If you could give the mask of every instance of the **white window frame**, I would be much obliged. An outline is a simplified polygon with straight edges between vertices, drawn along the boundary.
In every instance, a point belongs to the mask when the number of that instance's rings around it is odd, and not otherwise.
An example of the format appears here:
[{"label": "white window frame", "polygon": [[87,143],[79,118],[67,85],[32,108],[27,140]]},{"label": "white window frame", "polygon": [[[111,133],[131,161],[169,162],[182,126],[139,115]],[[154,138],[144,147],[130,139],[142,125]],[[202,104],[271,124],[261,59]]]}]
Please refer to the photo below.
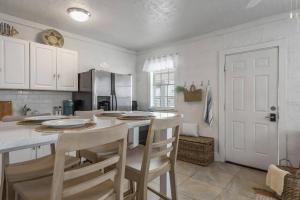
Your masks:
[{"label": "white window frame", "polygon": [[[154,104],[153,99],[154,99],[153,82],[153,77],[155,72],[149,72],[149,77],[150,93],[150,101],[149,99],[150,105],[150,109],[157,110],[174,110],[176,106],[176,91],[174,87],[174,91],[174,107],[155,107]],[[176,76],[175,71],[176,70],[165,70],[160,72],[173,72],[174,74],[174,79],[175,79]],[[174,86],[175,88],[176,86],[176,81],[174,80]]]}]

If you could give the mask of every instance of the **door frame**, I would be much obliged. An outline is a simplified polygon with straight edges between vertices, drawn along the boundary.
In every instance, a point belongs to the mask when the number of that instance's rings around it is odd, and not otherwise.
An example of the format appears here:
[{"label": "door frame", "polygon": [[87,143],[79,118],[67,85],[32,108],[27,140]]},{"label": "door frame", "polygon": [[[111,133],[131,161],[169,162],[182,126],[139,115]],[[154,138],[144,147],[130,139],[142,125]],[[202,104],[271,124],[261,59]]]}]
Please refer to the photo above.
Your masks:
[{"label": "door frame", "polygon": [[287,65],[287,59],[288,43],[286,39],[285,39],[264,43],[253,45],[246,46],[238,48],[224,50],[219,52],[219,90],[219,104],[218,102],[219,110],[219,123],[218,121],[219,128],[219,132],[218,139],[219,137],[218,146],[218,152],[216,152],[216,160],[226,161],[226,130],[225,99],[225,72],[224,70],[226,62],[226,56],[233,54],[246,53],[244,52],[255,51],[260,50],[268,48],[278,48],[278,111],[279,116],[278,123],[278,142],[277,163],[281,158],[286,158],[287,154],[286,127],[285,129],[286,121],[286,87]]}]

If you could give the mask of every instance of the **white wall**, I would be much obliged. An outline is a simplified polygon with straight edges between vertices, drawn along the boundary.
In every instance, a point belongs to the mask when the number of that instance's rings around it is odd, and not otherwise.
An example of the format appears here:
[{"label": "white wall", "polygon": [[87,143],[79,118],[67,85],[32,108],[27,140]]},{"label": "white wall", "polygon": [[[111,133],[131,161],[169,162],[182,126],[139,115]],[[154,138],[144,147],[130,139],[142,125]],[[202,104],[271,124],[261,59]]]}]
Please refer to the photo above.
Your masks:
[{"label": "white wall", "polygon": [[214,110],[216,121],[212,128],[207,127],[202,121],[203,102],[199,103],[187,103],[183,102],[183,97],[180,93],[177,98],[177,109],[184,114],[184,120],[190,122],[198,122],[200,126],[200,131],[202,135],[214,137],[216,140],[216,151],[218,151],[218,94],[218,80],[219,52],[225,50],[273,41],[287,39],[288,43],[288,58],[286,91],[287,97],[285,103],[287,116],[284,120],[286,122],[284,131],[289,135],[286,137],[287,143],[287,149],[288,157],[298,164],[300,157],[300,63],[300,23],[288,19],[288,14],[284,14],[264,19],[202,36],[179,42],[163,47],[138,53],[137,64],[137,85],[145,85],[148,89],[147,90],[142,87],[137,88],[137,96],[141,108],[145,109],[149,107],[149,93],[148,74],[142,71],[142,67],[145,59],[151,56],[157,56],[166,53],[179,53],[179,65],[177,71],[177,85],[190,84],[194,81],[198,87],[203,80],[206,86],[209,79],[212,87],[214,102]]},{"label": "white wall", "polygon": [[[106,70],[119,73],[132,74],[135,81],[135,78],[136,52],[130,51],[124,48],[119,47],[98,41],[60,30],[58,30],[64,37],[65,44],[64,44],[63,48],[71,49],[79,52],[79,72],[86,71],[92,68],[101,69],[102,63],[107,63],[108,67],[104,69]],[[51,28],[51,27],[25,20],[15,17],[0,13],[0,20],[8,23],[14,26],[20,33],[15,37],[22,39],[31,41],[40,42],[40,33],[44,30]],[[135,97],[135,87],[133,90],[134,99]]]}]

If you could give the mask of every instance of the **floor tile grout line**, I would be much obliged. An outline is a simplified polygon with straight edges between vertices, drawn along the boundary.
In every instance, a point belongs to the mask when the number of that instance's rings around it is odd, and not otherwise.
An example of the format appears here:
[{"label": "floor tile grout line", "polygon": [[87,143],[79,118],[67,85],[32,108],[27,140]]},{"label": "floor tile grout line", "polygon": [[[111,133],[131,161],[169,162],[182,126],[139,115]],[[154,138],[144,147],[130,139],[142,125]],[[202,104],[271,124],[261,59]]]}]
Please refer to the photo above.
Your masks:
[{"label": "floor tile grout line", "polygon": [[221,196],[223,192],[225,192],[228,185],[230,185],[231,181],[232,183],[234,179],[240,171],[242,169],[239,169],[232,177],[229,182],[228,182],[224,188],[222,188],[222,191],[216,196],[215,200],[216,200]]}]

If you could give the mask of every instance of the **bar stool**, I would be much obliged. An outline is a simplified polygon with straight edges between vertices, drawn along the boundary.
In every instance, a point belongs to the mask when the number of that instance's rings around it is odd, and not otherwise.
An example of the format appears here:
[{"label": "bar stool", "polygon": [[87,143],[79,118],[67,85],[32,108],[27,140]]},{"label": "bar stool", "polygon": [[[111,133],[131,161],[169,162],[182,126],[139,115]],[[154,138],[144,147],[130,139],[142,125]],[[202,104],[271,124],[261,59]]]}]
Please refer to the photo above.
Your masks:
[{"label": "bar stool", "polygon": [[[149,182],[160,176],[169,172],[170,177],[172,200],[177,200],[177,194],[176,183],[175,170],[177,153],[180,127],[182,123],[181,121],[182,117],[178,115],[170,118],[156,119],[152,119],[147,138],[146,146],[139,146],[134,149],[128,150],[125,173],[125,177],[131,181],[137,183],[137,190],[135,195],[138,200],[147,200],[147,189],[148,189],[163,199],[169,199],[169,198],[155,190],[147,186]],[[159,138],[163,132],[172,127],[172,136],[171,138],[154,142],[155,138]],[[135,191],[132,187],[130,191]],[[130,184],[131,188],[133,184]]]},{"label": "bar stool", "polygon": [[[117,151],[117,147],[119,146],[115,143],[111,143],[113,144],[107,144],[100,147],[96,147],[88,149],[84,149],[77,152],[77,156],[80,158],[84,158],[91,163],[95,163],[99,161],[104,160],[115,154]],[[104,111],[102,110],[93,110],[91,111],[75,111],[75,116],[81,117],[84,118],[93,118],[93,116],[97,114],[100,114]]]},{"label": "bar stool", "polygon": [[[123,188],[125,165],[126,159],[127,137],[128,128],[126,124],[121,124],[107,128],[101,128],[78,132],[72,132],[60,135],[58,140],[57,149],[55,156],[55,163],[53,176],[51,176],[35,180],[14,184],[14,188],[16,192],[16,199],[27,200],[77,200],[112,199],[123,200]],[[79,168],[67,171],[64,171],[65,161],[65,153],[80,150],[102,145],[113,142],[118,143],[118,147],[117,154],[103,161]],[[117,167],[109,172],[102,174],[99,170],[111,165],[115,165]]]},{"label": "bar stool", "polygon": [[[15,197],[15,193],[12,186],[14,183],[26,181],[31,180],[50,175],[53,173],[54,165],[55,144],[50,144],[51,151],[51,155],[40,158],[33,160],[23,162],[9,165],[5,166],[4,177],[4,184],[0,186],[5,188],[1,191],[5,191],[2,195],[2,199],[13,200]],[[67,156],[66,159],[65,168],[68,169],[74,166],[79,164],[80,160],[78,158]],[[5,122],[11,122],[22,119],[14,116],[5,116]]]}]

